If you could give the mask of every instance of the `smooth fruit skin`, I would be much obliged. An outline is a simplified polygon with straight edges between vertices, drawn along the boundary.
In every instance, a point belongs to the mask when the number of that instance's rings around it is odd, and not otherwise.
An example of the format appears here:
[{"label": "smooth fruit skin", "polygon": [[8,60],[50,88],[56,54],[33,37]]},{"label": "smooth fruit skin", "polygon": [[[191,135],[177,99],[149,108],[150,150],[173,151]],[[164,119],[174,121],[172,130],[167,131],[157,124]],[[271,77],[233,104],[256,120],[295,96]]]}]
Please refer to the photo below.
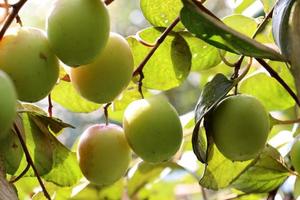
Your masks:
[{"label": "smooth fruit skin", "polygon": [[293,145],[291,150],[290,153],[291,162],[293,166],[298,173],[300,173],[300,140],[297,140]]},{"label": "smooth fruit skin", "polygon": [[16,92],[13,84],[9,77],[2,71],[0,69],[0,106],[1,110],[0,115],[0,139],[4,138],[9,129],[12,124],[16,114],[16,105],[17,101]]},{"label": "smooth fruit skin", "polygon": [[58,78],[59,72],[59,63],[57,58],[51,49],[47,39],[43,32],[34,28],[19,28],[15,34],[6,35],[0,43],[0,69],[4,71],[9,75],[13,82],[17,91],[18,97],[19,100],[29,102],[35,102],[42,99],[47,96],[54,86]]},{"label": "smooth fruit skin", "polygon": [[256,157],[265,146],[270,128],[270,123],[268,113],[260,102],[254,97],[246,95],[234,95],[226,98],[219,103],[213,112],[210,120],[209,118],[209,124],[215,144],[223,155],[229,159],[235,161],[245,161]]},{"label": "smooth fruit skin", "polygon": [[137,100],[131,103],[125,110],[123,122],[124,131],[129,144],[135,153],[145,161],[155,163],[169,160],[178,150],[181,144],[183,135],[182,128],[178,115],[174,107],[164,99],[155,97],[151,97],[146,99]]},{"label": "smooth fruit skin", "polygon": [[48,17],[47,24],[47,32],[50,43],[60,60],[67,65],[74,67],[92,62],[96,57],[104,48],[108,40],[110,25],[109,15],[106,7],[101,0],[56,0]]},{"label": "smooth fruit skin", "polygon": [[79,93],[83,97],[90,101],[97,103],[107,103],[112,101],[126,88],[130,81],[132,76],[133,70],[133,56],[129,46],[126,40],[121,36],[115,33],[111,33],[107,45],[101,54],[99,54],[95,61],[90,64],[81,66],[77,68],[71,68],[70,77],[73,84],[75,88]]},{"label": "smooth fruit skin", "polygon": [[92,183],[98,185],[109,185],[113,183],[122,177],[125,173],[129,165],[131,158],[130,149],[125,138],[124,132],[122,128],[116,125],[112,124],[107,125],[103,124],[94,125],[85,130],[81,136],[79,140],[77,152],[77,156],[81,170],[85,177]]}]

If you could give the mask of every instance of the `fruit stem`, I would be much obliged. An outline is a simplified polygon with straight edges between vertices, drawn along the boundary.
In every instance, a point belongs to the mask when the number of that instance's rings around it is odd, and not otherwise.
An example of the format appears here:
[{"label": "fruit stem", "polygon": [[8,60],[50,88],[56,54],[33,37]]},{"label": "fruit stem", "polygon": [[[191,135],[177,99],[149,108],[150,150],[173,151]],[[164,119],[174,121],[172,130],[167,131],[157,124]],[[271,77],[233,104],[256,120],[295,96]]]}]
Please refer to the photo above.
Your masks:
[{"label": "fruit stem", "polygon": [[48,96],[48,113],[49,117],[52,117],[52,110],[53,106],[51,96],[51,92]]},{"label": "fruit stem", "polygon": [[11,6],[13,9],[10,15],[9,15],[5,21],[4,25],[3,25],[1,30],[0,33],[0,39],[1,41],[5,33],[13,21],[14,19],[18,17],[18,14],[23,5],[28,1],[26,0],[21,0],[15,4],[11,5]]},{"label": "fruit stem", "polygon": [[109,123],[108,113],[108,109],[109,107],[112,103],[111,102],[106,104],[105,104],[103,108],[104,110],[105,122],[107,126]]},{"label": "fruit stem", "polygon": [[35,166],[31,157],[28,149],[20,131],[15,122],[13,125],[15,131],[14,131],[17,135],[18,137],[24,152],[27,162],[32,168],[36,176],[41,187],[45,197],[49,200],[51,200],[51,198],[45,187],[41,178]]}]

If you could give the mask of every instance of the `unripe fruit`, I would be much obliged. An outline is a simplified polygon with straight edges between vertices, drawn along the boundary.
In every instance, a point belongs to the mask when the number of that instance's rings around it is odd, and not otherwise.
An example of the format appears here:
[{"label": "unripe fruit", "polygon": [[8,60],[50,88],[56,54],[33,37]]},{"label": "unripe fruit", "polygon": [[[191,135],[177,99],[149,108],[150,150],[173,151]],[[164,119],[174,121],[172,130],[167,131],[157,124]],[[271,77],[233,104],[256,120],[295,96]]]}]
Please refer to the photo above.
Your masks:
[{"label": "unripe fruit", "polygon": [[130,81],[133,71],[133,56],[131,52],[130,48],[126,40],[121,36],[115,33],[111,33],[107,45],[101,54],[99,54],[95,61],[87,65],[84,65],[77,68],[72,68],[70,74],[71,81],[76,89],[80,94],[80,95],[88,100],[92,101],[96,103],[107,103],[112,101],[126,88]]},{"label": "unripe fruit", "polygon": [[81,170],[85,177],[92,183],[99,185],[109,185],[113,183],[122,177],[125,173],[129,165],[131,157],[130,149],[125,138],[124,132],[122,128],[116,125],[111,124],[107,125],[103,124],[94,125],[85,130],[81,136],[79,140],[77,152],[77,156]]},{"label": "unripe fruit", "polygon": [[293,166],[298,173],[300,173],[300,140],[297,140],[293,145],[291,150],[290,153],[291,162]]},{"label": "unripe fruit", "polygon": [[55,52],[61,61],[70,66],[74,67],[92,62],[101,51],[102,51],[106,44],[108,39],[110,26],[108,11],[104,4],[101,0],[57,0],[54,4],[47,21],[47,30],[49,41]]},{"label": "unripe fruit", "polygon": [[1,110],[0,115],[0,139],[4,138],[9,128],[12,124],[16,114],[16,107],[17,99],[15,89],[13,84],[9,77],[2,71],[0,69],[0,106]]},{"label": "unripe fruit", "polygon": [[58,60],[52,51],[46,38],[42,31],[34,28],[20,28],[16,34],[7,35],[0,41],[0,69],[7,73],[10,77],[14,84],[18,95],[19,100],[29,102],[35,102],[42,99],[48,95],[57,81],[59,72],[59,65]]},{"label": "unripe fruit", "polygon": [[131,103],[126,109],[124,115],[123,124],[126,137],[130,146],[132,147],[133,151],[145,161],[150,162],[161,162],[169,160],[178,150],[180,147],[183,135],[182,128],[177,112],[165,99],[152,97],[145,99],[137,100]]},{"label": "unripe fruit", "polygon": [[223,155],[229,159],[235,161],[245,161],[256,157],[265,146],[270,128],[270,123],[268,113],[260,102],[254,97],[246,95],[237,95],[228,97],[221,101],[213,111],[212,115],[208,122],[215,144]]}]

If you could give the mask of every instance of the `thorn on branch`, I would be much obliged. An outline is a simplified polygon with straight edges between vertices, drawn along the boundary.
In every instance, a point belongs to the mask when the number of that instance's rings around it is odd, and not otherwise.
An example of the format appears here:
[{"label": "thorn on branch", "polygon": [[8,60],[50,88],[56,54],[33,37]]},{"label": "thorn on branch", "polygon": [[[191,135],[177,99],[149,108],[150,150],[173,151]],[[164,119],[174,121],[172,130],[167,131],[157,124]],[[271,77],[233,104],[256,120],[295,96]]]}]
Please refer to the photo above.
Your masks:
[{"label": "thorn on branch", "polygon": [[19,15],[17,15],[16,17],[16,21],[22,28],[23,24]]}]

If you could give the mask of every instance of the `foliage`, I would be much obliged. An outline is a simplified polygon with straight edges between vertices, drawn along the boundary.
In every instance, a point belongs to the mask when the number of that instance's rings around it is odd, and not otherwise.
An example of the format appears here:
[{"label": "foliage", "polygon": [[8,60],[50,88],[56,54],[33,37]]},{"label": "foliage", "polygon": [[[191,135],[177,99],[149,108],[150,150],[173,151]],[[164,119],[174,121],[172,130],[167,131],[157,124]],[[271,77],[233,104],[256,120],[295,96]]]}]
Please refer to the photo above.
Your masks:
[{"label": "foliage", "polygon": [[[126,40],[133,56],[134,68],[130,82],[125,84],[125,89],[111,101],[101,105],[83,98],[74,87],[69,74],[70,68],[60,61],[60,72],[58,80],[46,98],[42,102],[28,103],[18,100],[15,119],[10,128],[0,139],[0,199],[54,199],[58,200],[71,199],[154,199],[221,199],[252,199],[275,198],[276,194],[289,195],[282,186],[290,176],[298,176],[300,163],[290,162],[290,147],[297,139],[298,135],[300,87],[299,43],[300,33],[299,0],[261,0],[260,16],[254,14],[246,16],[247,11],[255,4],[255,0],[232,1],[235,5],[230,14],[220,16],[218,12],[226,8],[213,9],[214,0],[140,0],[140,10],[147,21],[147,26],[136,26]],[[158,99],[166,96],[180,114],[180,122],[183,129],[183,136],[181,148],[170,160],[157,163],[150,163],[143,161],[135,153],[131,154],[132,160],[126,173],[122,178],[110,185],[101,186],[93,185],[84,178],[76,158],[76,142],[72,149],[62,141],[74,138],[65,136],[64,131],[72,132],[76,128],[83,128],[78,120],[67,123],[62,120],[67,113],[84,113],[84,117],[93,112],[99,120],[121,125],[125,109],[132,101],[151,96]],[[271,127],[267,143],[262,151],[254,158],[244,161],[232,161],[225,157],[216,146],[212,135],[209,131],[208,122],[216,105],[228,95],[235,95],[241,93],[256,97],[269,112]],[[16,65],[19,71],[15,70],[15,77],[27,70],[12,56],[10,47],[2,51],[3,43],[9,39],[8,33],[22,25],[43,29],[48,18],[42,14],[37,18],[31,16],[27,5],[31,5],[33,10],[43,3],[39,2],[35,5],[26,0],[20,0],[12,5],[9,0],[0,5],[0,9],[7,11],[0,32],[0,58],[10,58],[7,62]],[[75,32],[80,41],[80,46],[75,43],[68,43],[71,48],[84,46],[93,40],[85,41],[96,30],[102,34],[98,26],[90,28],[86,19],[83,30],[78,20],[83,17],[89,19],[89,14],[81,13],[82,17],[78,16],[67,18],[73,24],[72,29],[83,31],[86,36],[82,37],[81,32]],[[91,56],[88,51],[84,52],[88,58],[83,60],[85,65],[103,48],[106,38],[95,37],[101,40],[101,47],[95,46]],[[101,83],[104,88],[109,89],[108,80],[116,80],[123,75],[117,70],[109,76],[116,75],[115,79],[106,76],[107,81]],[[100,8],[110,10],[119,1],[105,0],[106,8]],[[293,135],[290,140],[275,139],[285,134]],[[61,43],[68,39],[68,36],[55,42],[61,52]],[[293,195],[299,196],[299,177]],[[45,11],[50,12],[52,1],[46,2]],[[57,21],[50,34],[56,34],[60,29],[55,28]],[[26,77],[31,80],[39,79],[44,76]],[[144,132],[151,134],[153,124]],[[163,116],[151,115],[151,119],[158,119]],[[68,51],[67,58],[73,59],[73,54]],[[110,12],[111,16],[121,14],[121,12]],[[88,87],[97,90],[100,86],[95,85]],[[114,56],[110,61],[118,61],[118,56]],[[5,67],[1,60],[0,73]],[[15,79],[7,72],[13,84]],[[194,95],[199,95],[198,101],[193,99]],[[5,95],[0,89],[0,99]],[[52,112],[61,107],[62,112]],[[293,152],[294,156],[299,156],[300,152]],[[44,85],[34,84],[38,89]],[[107,29],[105,32],[103,37],[108,37]],[[69,14],[61,11],[60,16]],[[27,49],[26,55],[33,54]],[[108,30],[108,18],[105,23]],[[58,20],[64,22],[63,16]],[[27,87],[23,92],[30,91]],[[40,106],[46,102],[46,107]],[[78,1],[81,5],[86,2]],[[108,51],[107,55],[113,55]],[[88,10],[89,6],[83,8]]]}]

